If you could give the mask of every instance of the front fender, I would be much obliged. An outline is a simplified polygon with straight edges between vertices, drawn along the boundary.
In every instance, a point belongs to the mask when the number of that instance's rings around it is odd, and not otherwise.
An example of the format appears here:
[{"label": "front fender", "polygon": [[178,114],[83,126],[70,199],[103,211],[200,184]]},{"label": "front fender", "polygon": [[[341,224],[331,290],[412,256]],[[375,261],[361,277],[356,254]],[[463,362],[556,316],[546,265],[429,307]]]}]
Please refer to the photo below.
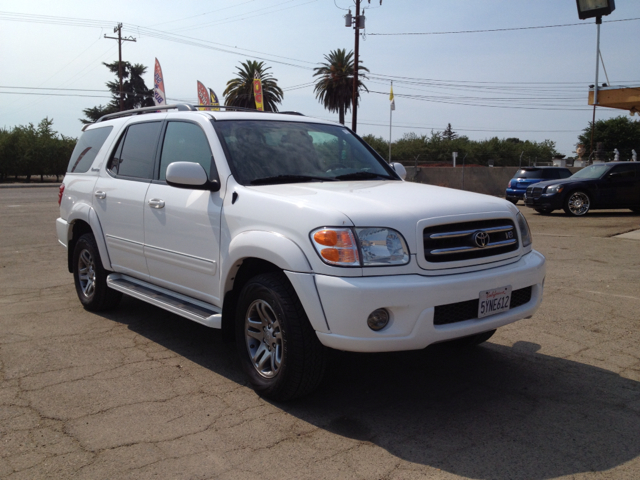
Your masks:
[{"label": "front fender", "polygon": [[275,232],[261,231],[246,231],[233,238],[229,244],[228,255],[222,266],[225,278],[235,263],[246,258],[258,258],[269,262],[284,270],[305,273],[312,272],[312,266],[299,245],[281,234]]}]

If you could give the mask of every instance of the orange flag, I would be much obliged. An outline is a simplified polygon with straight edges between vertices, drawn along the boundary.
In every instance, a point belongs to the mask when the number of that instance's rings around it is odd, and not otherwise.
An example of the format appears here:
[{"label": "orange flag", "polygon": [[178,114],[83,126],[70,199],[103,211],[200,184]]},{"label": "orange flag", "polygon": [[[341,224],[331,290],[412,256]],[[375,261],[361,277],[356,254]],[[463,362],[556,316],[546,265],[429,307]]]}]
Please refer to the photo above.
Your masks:
[{"label": "orange flag", "polygon": [[260,111],[264,111],[263,98],[261,79],[255,78],[253,81],[253,89],[256,107],[256,109]]}]

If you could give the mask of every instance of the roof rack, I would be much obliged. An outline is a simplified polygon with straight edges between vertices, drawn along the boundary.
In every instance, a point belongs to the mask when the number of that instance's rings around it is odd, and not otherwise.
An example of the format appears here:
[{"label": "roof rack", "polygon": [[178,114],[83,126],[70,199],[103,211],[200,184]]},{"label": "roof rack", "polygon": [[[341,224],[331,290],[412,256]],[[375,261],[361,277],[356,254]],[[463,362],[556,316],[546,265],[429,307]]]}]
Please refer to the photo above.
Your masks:
[{"label": "roof rack", "polygon": [[197,111],[200,109],[220,109],[235,111],[243,111],[255,113],[275,113],[305,116],[301,113],[292,111],[280,112],[265,112],[245,107],[218,105],[214,106],[210,105],[174,104],[171,105],[163,105],[159,106],[145,107],[123,111],[105,115],[99,118],[96,122],[97,123],[111,119],[148,113],[155,113],[164,110],[176,109],[179,111]]},{"label": "roof rack", "polygon": [[163,110],[176,109],[180,111],[195,111],[196,109],[193,105],[185,104],[173,104],[171,105],[162,105],[150,107],[145,107],[123,111],[105,115],[99,118],[96,122],[97,123],[111,119],[116,118],[141,114],[146,113],[154,113]]}]

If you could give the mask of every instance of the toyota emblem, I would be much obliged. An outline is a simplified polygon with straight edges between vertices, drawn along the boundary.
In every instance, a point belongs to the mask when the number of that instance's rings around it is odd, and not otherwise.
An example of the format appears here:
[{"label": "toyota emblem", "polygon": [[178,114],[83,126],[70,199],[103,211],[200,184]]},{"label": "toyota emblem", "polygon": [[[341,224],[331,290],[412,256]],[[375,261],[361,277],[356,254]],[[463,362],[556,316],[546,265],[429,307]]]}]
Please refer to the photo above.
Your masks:
[{"label": "toyota emblem", "polygon": [[482,248],[483,248],[488,244],[489,240],[489,234],[483,231],[478,231],[473,235],[473,239],[477,247]]}]

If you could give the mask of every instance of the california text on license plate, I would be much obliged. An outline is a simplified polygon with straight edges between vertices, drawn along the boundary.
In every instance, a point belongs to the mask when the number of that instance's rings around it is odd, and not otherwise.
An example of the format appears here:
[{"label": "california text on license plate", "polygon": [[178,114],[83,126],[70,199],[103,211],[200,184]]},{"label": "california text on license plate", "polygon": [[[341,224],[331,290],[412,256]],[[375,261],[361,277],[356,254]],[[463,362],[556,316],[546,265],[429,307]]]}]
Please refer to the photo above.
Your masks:
[{"label": "california text on license plate", "polygon": [[511,293],[512,289],[511,285],[490,290],[481,291],[479,295],[478,318],[482,318],[491,315],[508,311],[510,307]]}]

